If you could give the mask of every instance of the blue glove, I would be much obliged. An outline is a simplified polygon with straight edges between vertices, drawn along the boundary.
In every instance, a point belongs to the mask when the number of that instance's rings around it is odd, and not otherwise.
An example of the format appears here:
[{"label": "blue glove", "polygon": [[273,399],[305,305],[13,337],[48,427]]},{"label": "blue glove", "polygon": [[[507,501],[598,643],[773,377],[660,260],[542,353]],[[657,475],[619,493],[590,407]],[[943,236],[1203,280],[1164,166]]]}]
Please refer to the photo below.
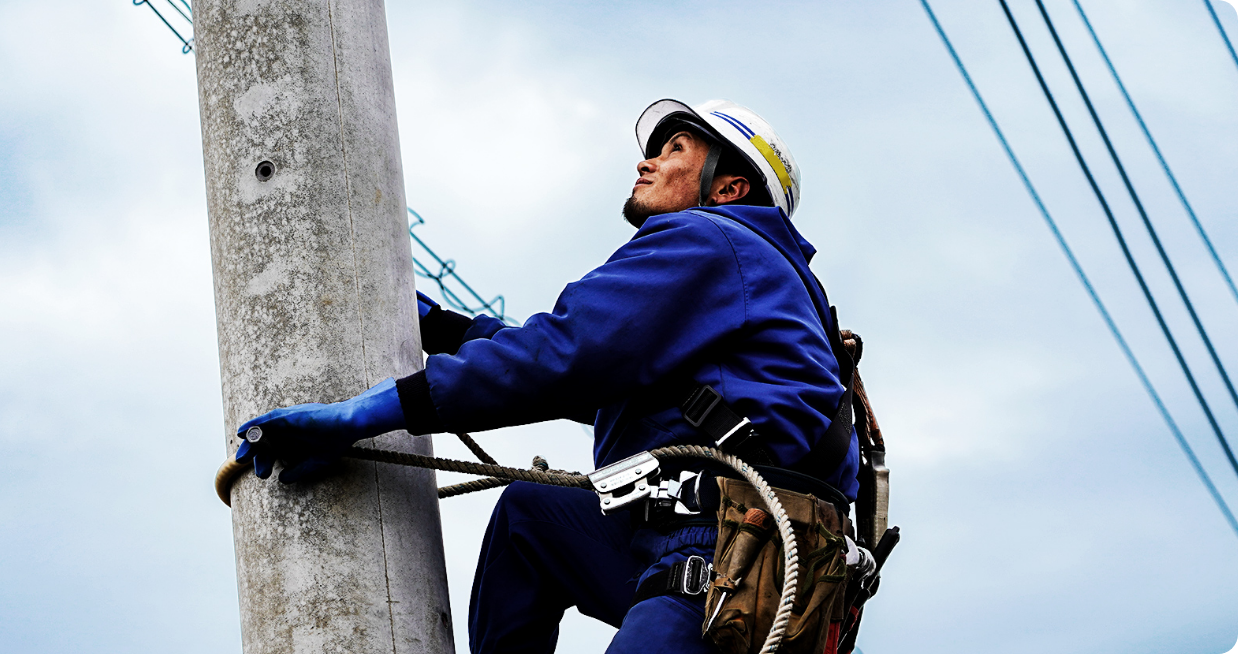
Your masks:
[{"label": "blue glove", "polygon": [[440,305],[424,294],[420,291],[417,292],[419,318],[424,319],[430,311],[436,308],[439,308]]},{"label": "blue glove", "polygon": [[[243,442],[236,452],[236,461],[243,464],[253,460],[255,474],[262,479],[269,478],[276,458],[287,464],[278,479],[284,484],[322,475],[339,460],[343,453],[356,442],[406,427],[394,378],[387,379],[358,396],[342,402],[328,404],[312,403],[277,409],[243,424],[237,432]],[[257,442],[247,439],[247,432],[254,427],[260,427],[261,435]]]}]

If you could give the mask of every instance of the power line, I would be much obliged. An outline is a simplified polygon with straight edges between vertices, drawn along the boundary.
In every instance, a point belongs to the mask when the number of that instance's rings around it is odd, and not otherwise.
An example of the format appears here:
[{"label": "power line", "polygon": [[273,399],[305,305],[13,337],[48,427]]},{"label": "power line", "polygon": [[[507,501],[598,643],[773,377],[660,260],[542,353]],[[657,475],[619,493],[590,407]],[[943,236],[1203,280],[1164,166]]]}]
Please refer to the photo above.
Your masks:
[{"label": "power line", "polygon": [[1202,0],[1210,15],[1213,22],[1221,36],[1235,64],[1238,65],[1238,56],[1226,32],[1223,27],[1217,14],[1211,4],[1210,0]]},{"label": "power line", "polygon": [[1236,301],[1238,301],[1238,289],[1190,204],[1136,106],[1112,63],[1078,0],[1072,0],[1077,10],[1112,76],[1177,195],[1180,201],[1200,236]]},{"label": "power line", "polygon": [[1044,79],[1008,5],[1006,0],[999,0],[1011,26],[1046,98],[1050,105],[1080,167],[1103,210],[1114,233],[1126,260],[1140,287],[1148,304],[1152,311],[1160,328],[1175,356],[1233,469],[1238,475],[1238,462],[1213,413],[1202,393],[1133,256],[1110,207],[1083,156],[1060,110],[1052,93]]},{"label": "power line", "polygon": [[[1087,89],[1083,87],[1083,81],[1075,70],[1075,64],[1073,64],[1054,27],[1054,21],[1050,20],[1049,11],[1046,11],[1044,1],[1036,0],[1036,4],[1057,46],[1057,51],[1061,56],[1079,92],[1096,128],[1102,139],[1114,166],[1118,168],[1118,175],[1122,177],[1122,182],[1130,196],[1148,233],[1156,247],[1156,251],[1174,283],[1177,293],[1186,307],[1186,312],[1191,314],[1191,319],[1205,346],[1225,385],[1234,404],[1234,408],[1238,409],[1238,392],[1229,378],[1229,374],[1212,344],[1212,340],[1195,310],[1195,306],[1178,276],[1161,240],[1148,216],[1148,212],[1144,211],[1144,203],[1139,201],[1139,194],[1135,192],[1135,187],[1127,174],[1127,170],[1118,156],[1118,151],[1113,148],[1113,141],[1109,141],[1109,133],[1104,128],[1104,124],[1088,96]],[[1231,454],[1231,461],[1234,465],[1234,472],[1238,472],[1238,462],[1234,462]],[[1230,453],[1227,446],[1225,452]]]},{"label": "power line", "polygon": [[1133,185],[1081,80],[1041,0],[1035,0],[1042,17],[1099,133],[1131,199],[1163,263],[1170,275],[1175,287],[1195,326],[1237,409],[1238,407],[1238,394],[1205,329],[1152,223]]},{"label": "power line", "polygon": [[1001,145],[1071,266],[1130,364],[1198,476],[1233,530],[1238,534],[1238,522],[1175,422],[1082,268],[1050,213],[1045,206],[993,116],[926,0],[920,1],[937,32],[998,139]]}]

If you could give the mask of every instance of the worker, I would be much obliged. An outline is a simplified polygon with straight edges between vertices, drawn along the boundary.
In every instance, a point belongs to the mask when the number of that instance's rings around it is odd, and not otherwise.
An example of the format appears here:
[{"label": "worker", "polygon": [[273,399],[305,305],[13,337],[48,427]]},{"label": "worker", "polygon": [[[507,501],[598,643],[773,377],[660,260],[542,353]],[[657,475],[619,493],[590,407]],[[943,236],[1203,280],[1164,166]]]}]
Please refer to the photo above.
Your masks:
[{"label": "worker", "polygon": [[[243,443],[235,457],[266,479],[281,460],[280,482],[291,483],[326,475],[345,450],[358,440],[401,429],[416,435],[479,431],[557,419],[577,420],[594,426],[594,462],[599,468],[644,451],[673,444],[717,445],[715,438],[694,425],[680,396],[665,388],[708,388],[750,427],[740,457],[786,472],[772,485],[853,502],[857,494],[858,446],[849,419],[833,428],[844,435],[839,457],[817,456],[845,397],[848,370],[837,358],[836,326],[823,290],[808,268],[815,250],[789,220],[800,203],[800,172],[786,144],[759,115],[733,102],[716,100],[695,107],[665,99],[648,107],[635,124],[644,160],[622,214],[637,232],[602,265],[564,289],[551,312],[535,314],[521,327],[510,327],[491,317],[469,318],[444,310],[419,293],[422,338],[429,356],[424,370],[399,380],[388,379],[349,401],[281,408],[240,426],[239,434],[260,425],[267,448]],[[516,482],[505,488],[491,516],[473,583],[469,613],[470,648],[473,653],[553,652],[563,612],[571,607],[618,629],[608,653],[716,652],[702,636],[705,595],[665,579],[694,557],[712,561],[718,530],[714,514],[663,515],[638,509],[604,515],[591,491]]]}]

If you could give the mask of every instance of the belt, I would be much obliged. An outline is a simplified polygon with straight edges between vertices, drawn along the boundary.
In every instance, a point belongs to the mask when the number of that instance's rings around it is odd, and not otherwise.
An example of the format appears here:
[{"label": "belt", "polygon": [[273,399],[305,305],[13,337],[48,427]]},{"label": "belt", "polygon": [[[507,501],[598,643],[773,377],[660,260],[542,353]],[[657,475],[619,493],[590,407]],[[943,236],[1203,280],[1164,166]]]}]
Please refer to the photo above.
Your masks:
[{"label": "belt", "polygon": [[667,595],[677,595],[691,598],[702,597],[712,583],[714,574],[712,564],[707,562],[700,555],[692,555],[685,560],[674,563],[670,568],[651,575],[640,584],[632,601],[631,606],[652,598]]},{"label": "belt", "polygon": [[[829,484],[815,477],[789,469],[770,466],[753,465],[757,472],[774,488],[804,494],[810,494],[835,505],[845,515],[849,515],[851,501],[843,493]],[[736,478],[733,471],[728,477]]]}]

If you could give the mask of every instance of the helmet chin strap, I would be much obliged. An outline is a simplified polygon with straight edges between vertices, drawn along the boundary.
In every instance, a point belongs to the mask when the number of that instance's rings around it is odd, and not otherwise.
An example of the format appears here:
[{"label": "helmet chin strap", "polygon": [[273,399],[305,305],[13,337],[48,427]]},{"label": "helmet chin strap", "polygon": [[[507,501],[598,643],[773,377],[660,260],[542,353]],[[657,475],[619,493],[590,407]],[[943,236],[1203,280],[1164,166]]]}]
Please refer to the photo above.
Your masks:
[{"label": "helmet chin strap", "polygon": [[707,202],[711,193],[716,167],[722,153],[722,145],[714,141],[711,146],[701,170],[699,190],[698,206],[708,206]]}]

